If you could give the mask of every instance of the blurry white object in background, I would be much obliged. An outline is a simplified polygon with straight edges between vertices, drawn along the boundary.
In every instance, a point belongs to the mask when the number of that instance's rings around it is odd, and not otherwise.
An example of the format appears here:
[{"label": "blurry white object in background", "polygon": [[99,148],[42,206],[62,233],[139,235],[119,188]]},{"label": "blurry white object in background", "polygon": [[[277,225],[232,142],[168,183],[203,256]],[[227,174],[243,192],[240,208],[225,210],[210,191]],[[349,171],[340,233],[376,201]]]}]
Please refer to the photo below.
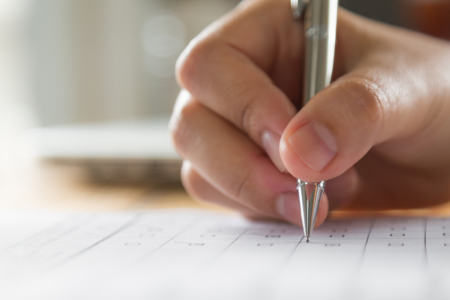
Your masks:
[{"label": "blurry white object in background", "polygon": [[76,0],[32,0],[31,25],[33,46],[34,80],[37,100],[35,106],[42,126],[70,123],[91,122],[142,118],[169,114],[179,91],[174,72],[176,60],[188,42],[206,26],[234,7],[240,1],[236,0],[103,0],[80,1]]},{"label": "blurry white object in background", "polygon": [[147,70],[154,76],[164,79],[173,77],[175,64],[178,56],[186,45],[185,27],[181,20],[175,14],[168,10],[161,10],[152,13],[148,18],[143,27],[142,34],[142,39],[144,50],[144,57]]},{"label": "blurry white object in background", "polygon": [[28,47],[26,35],[26,24],[29,8],[29,0],[0,0],[0,181],[4,181],[7,171],[17,167],[16,160],[15,143],[21,133],[34,124],[34,117],[30,107],[31,98],[30,87],[28,78],[29,74]]},{"label": "blurry white object in background", "polygon": [[39,128],[31,130],[31,135],[35,143],[37,153],[40,157],[45,158],[69,160],[96,160],[103,159],[126,160],[151,160],[155,159],[166,160],[179,160],[179,157],[173,148],[170,136],[168,130],[168,118],[153,118],[155,119],[115,122],[93,123],[88,123],[77,125],[67,125]]},{"label": "blurry white object in background", "polygon": [[161,117],[144,120],[96,123],[90,123],[79,125],[69,125],[39,128],[31,131],[29,137],[29,141],[36,152],[37,156],[42,159],[53,160],[64,163],[73,163],[85,165],[94,179],[106,181],[179,181],[181,160],[173,148],[168,128],[168,117]]}]

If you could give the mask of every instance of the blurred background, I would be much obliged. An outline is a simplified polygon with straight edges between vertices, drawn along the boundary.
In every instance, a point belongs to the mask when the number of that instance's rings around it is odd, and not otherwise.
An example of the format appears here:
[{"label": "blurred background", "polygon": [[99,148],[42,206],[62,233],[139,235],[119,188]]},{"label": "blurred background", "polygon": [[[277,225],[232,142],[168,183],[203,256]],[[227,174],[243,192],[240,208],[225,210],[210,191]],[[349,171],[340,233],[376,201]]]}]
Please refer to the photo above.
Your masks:
[{"label": "blurred background", "polygon": [[[179,89],[175,81],[174,70],[176,59],[189,41],[210,23],[237,5],[238,0],[0,0],[0,172],[5,165],[17,169],[17,155],[23,162],[25,152],[39,158],[85,166],[91,176],[105,180],[138,180],[150,178],[166,180],[179,180],[180,160],[172,148],[167,131],[167,122]],[[341,6],[360,14],[386,23],[409,28],[446,39],[450,38],[450,0],[340,0]]]}]

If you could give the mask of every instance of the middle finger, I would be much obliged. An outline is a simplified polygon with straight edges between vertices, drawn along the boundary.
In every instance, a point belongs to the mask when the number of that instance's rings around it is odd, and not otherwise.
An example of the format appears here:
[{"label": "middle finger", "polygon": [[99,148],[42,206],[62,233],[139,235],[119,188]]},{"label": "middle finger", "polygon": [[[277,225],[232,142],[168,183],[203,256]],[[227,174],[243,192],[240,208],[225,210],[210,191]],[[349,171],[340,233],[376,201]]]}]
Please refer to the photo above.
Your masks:
[{"label": "middle finger", "polygon": [[[280,172],[271,162],[262,150],[243,133],[228,122],[203,106],[196,99],[189,98],[177,103],[181,106],[176,108],[172,119],[171,126],[175,143],[181,155],[190,161],[200,175],[219,191],[231,199],[259,213],[278,218],[286,219],[285,214],[280,213],[280,208],[293,206],[295,204],[282,202],[296,200],[285,196],[296,192],[296,179],[290,175]],[[321,215],[322,220],[318,220],[318,224],[325,219],[326,213]],[[296,225],[301,223],[299,217]],[[325,199],[323,205],[327,204]]]}]

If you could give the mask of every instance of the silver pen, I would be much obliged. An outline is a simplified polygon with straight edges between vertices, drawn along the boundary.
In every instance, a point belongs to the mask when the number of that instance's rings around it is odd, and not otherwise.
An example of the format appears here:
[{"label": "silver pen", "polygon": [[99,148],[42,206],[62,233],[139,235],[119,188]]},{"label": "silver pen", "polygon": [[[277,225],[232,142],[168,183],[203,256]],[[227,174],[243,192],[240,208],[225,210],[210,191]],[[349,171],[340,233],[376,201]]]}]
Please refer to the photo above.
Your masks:
[{"label": "silver pen", "polygon": [[[336,32],[338,5],[338,0],[290,0],[294,18],[299,19],[303,18],[304,25],[305,61],[305,68],[303,92],[304,91],[303,106],[314,96],[330,84],[333,68],[336,36]],[[307,242],[309,242],[310,238],[316,219],[318,209],[325,187],[325,181],[319,182],[308,182],[298,179],[298,184],[297,188],[298,192],[301,211],[302,223]]]}]

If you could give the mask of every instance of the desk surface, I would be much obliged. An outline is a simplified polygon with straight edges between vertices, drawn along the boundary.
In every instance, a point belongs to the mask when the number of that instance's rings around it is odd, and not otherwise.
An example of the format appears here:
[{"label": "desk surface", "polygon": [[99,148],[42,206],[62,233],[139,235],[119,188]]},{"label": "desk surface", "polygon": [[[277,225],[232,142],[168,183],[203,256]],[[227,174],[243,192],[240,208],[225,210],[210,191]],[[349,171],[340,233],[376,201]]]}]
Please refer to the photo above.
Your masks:
[{"label": "desk surface", "polygon": [[[109,184],[94,182],[87,177],[85,171],[82,167],[30,161],[16,165],[12,168],[2,167],[0,174],[0,208],[71,210],[89,210],[93,211],[165,208],[187,207],[220,210],[224,211],[226,209],[194,201],[189,197],[180,184],[174,184],[170,185],[154,183],[140,184]],[[440,216],[445,215],[450,215],[450,203],[443,206],[427,209],[393,211],[378,213],[374,215]],[[373,215],[374,213],[358,212],[334,212],[331,217],[347,217],[352,216]]]},{"label": "desk surface", "polygon": [[138,184],[111,184],[91,180],[87,173],[85,168],[78,166],[44,162],[28,161],[12,168],[4,167],[0,169],[0,208],[74,210],[118,210],[187,207],[224,210],[224,209],[197,202],[191,199],[184,190],[181,184],[142,183]]}]

